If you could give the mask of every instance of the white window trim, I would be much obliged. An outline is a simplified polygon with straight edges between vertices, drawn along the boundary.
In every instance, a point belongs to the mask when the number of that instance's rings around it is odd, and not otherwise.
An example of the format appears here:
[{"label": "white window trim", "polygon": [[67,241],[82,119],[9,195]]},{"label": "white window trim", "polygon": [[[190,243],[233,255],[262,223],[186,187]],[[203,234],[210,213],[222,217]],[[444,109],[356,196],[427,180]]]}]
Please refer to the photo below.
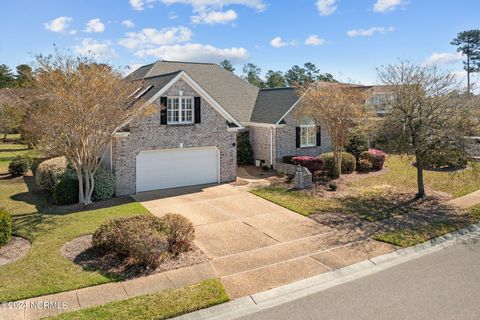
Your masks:
[{"label": "white window trim", "polygon": [[[195,110],[195,100],[193,96],[167,96],[167,125],[184,124],[192,124],[194,123],[195,115],[194,116]],[[178,115],[179,121],[169,121],[168,118],[168,99],[178,99],[179,104],[178,107]],[[191,121],[186,121],[182,120],[182,110],[183,112],[182,100],[188,100],[186,99],[191,100],[192,112],[192,117]]]},{"label": "white window trim", "polygon": [[308,141],[308,134],[307,137],[307,143],[305,144],[300,143],[300,148],[316,147],[317,145],[317,134],[316,129],[317,131],[317,126],[314,124],[311,124],[307,125],[300,125],[300,139],[301,141],[302,133],[302,128],[313,128],[314,130],[313,140],[312,142]]}]

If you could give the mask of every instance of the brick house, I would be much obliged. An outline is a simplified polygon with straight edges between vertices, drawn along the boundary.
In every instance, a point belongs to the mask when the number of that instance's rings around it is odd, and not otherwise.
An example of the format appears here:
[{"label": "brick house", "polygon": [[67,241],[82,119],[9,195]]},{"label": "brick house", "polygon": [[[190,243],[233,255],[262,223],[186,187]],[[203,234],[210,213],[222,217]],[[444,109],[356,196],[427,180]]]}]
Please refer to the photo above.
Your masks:
[{"label": "brick house", "polygon": [[145,191],[211,183],[221,183],[233,181],[236,177],[236,136],[239,131],[248,129],[255,158],[274,168],[278,160],[287,155],[318,155],[331,149],[330,140],[322,125],[307,119],[297,119],[293,114],[299,98],[293,88],[259,89],[216,64],[160,61],[141,67],[126,77],[140,84],[134,96],[144,99],[151,110],[131,121],[115,138],[103,159],[104,164],[114,172],[117,180],[117,196]]}]

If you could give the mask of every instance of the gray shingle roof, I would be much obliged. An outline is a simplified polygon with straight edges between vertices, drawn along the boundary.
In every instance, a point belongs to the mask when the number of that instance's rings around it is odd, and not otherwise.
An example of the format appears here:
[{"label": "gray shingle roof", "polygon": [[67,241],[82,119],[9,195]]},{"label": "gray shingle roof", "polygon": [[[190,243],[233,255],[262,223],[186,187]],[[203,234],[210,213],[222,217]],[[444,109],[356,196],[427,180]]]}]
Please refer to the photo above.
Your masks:
[{"label": "gray shingle roof", "polygon": [[170,73],[152,77],[136,80],[142,84],[138,87],[141,87],[137,94],[139,94],[150,86],[153,86],[144,94],[139,98],[147,100],[153,96],[164,87],[182,71],[178,71],[176,72]]},{"label": "gray shingle roof", "polygon": [[230,114],[240,122],[249,122],[258,96],[259,89],[216,64],[202,63],[192,63],[161,61],[155,63],[141,67],[129,75],[127,79],[144,79],[177,72],[184,71],[195,81]]},{"label": "gray shingle roof", "polygon": [[260,90],[255,105],[250,122],[255,122],[272,124],[276,124],[285,114],[299,99],[297,92],[294,88],[279,88],[275,89],[264,89]]}]

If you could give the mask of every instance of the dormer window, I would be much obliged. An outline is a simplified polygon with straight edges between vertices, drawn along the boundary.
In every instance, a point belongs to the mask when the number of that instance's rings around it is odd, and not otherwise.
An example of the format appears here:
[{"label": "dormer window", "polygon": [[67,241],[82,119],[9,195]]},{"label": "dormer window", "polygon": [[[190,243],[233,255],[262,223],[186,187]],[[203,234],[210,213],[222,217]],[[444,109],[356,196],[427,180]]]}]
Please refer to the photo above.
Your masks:
[{"label": "dormer window", "polygon": [[167,124],[192,124],[194,120],[194,97],[178,96],[168,96],[167,99]]}]

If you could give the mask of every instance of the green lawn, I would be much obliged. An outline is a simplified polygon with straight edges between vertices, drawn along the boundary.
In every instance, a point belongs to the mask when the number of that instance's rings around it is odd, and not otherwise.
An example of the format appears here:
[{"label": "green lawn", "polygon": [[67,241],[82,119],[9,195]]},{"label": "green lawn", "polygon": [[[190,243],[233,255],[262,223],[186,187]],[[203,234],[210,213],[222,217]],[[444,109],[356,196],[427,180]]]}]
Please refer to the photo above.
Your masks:
[{"label": "green lawn", "polygon": [[113,320],[120,319],[166,319],[197,310],[226,302],[230,299],[219,280],[208,280],[197,284],[177,289],[169,290],[151,295],[142,296],[123,301],[110,303],[102,306],[87,309],[63,314],[48,319],[57,320],[72,320],[109,319]]},{"label": "green lawn", "polygon": [[402,247],[407,247],[415,245],[460,229],[466,227],[470,224],[480,221],[480,206],[475,206],[468,213],[467,219],[460,221],[434,221],[430,224],[421,226],[414,228],[403,228],[392,231],[379,234],[373,238],[377,240],[389,243]]},{"label": "green lawn", "polygon": [[[14,216],[13,225],[13,233],[28,239],[32,242],[32,247],[27,256],[17,262],[0,267],[0,301],[14,300],[63,291],[114,281],[115,279],[97,272],[86,272],[79,266],[61,256],[60,249],[65,243],[81,235],[94,232],[99,225],[109,219],[124,216],[129,216],[149,213],[144,207],[130,199],[115,199],[95,205],[96,209],[80,210],[53,209],[47,202],[44,197],[37,193],[31,191],[34,187],[33,177],[21,177],[17,178],[3,177],[0,181],[0,205],[8,210]],[[27,152],[23,145],[15,144],[0,144],[0,157],[3,166],[9,163],[6,159],[22,153]]]},{"label": "green lawn", "polygon": [[0,140],[0,174],[8,174],[8,167],[9,163],[15,156],[20,155],[27,155],[25,154],[33,155],[36,153],[25,145],[14,143],[2,143]]},{"label": "green lawn", "polygon": [[[480,163],[470,163],[470,168],[456,173],[454,172],[424,171],[425,184],[427,188],[452,194],[455,197],[459,197],[480,189]],[[411,165],[413,159],[409,157],[404,157],[396,155],[392,155],[388,157],[385,165],[390,171],[384,174],[363,178],[350,183],[352,187],[370,188],[375,186],[388,185],[404,189],[416,189],[416,168]]]},{"label": "green lawn", "polygon": [[[381,220],[395,215],[407,213],[416,210],[415,204],[410,202],[402,193],[409,192],[413,194],[416,190],[416,170],[411,164],[411,159],[394,155],[389,157],[385,164],[389,171],[384,173],[353,179],[340,188],[349,190],[348,194],[341,198],[333,198],[308,195],[301,191],[291,190],[281,186],[273,186],[251,191],[252,193],[303,215],[308,216],[315,213],[328,212],[340,212],[348,214],[354,214],[365,220],[372,221]],[[428,191],[435,190],[449,193],[456,197],[461,196],[480,189],[480,165],[476,163],[470,163],[471,167],[458,173],[425,171],[425,181]]]}]

